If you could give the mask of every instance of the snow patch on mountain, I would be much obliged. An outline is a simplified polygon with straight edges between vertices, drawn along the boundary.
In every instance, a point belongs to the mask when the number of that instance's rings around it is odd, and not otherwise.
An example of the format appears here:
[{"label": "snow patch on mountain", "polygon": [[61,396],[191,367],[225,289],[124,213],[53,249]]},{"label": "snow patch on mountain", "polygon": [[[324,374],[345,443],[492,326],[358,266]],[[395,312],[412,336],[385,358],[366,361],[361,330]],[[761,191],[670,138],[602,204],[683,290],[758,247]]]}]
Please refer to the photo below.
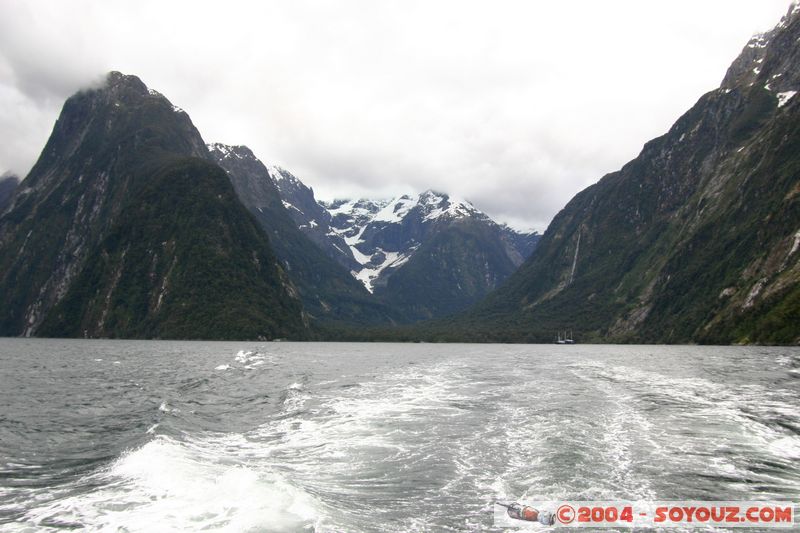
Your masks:
[{"label": "snow patch on mountain", "polygon": [[356,200],[348,200],[341,203],[336,203],[336,202],[328,204],[324,202],[319,202],[324,206],[325,206],[331,215],[334,216],[341,214],[350,214],[355,208]]},{"label": "snow patch on mountain", "polygon": [[359,229],[357,234],[349,236],[345,236],[344,239],[347,245],[354,249],[357,244],[364,242],[362,238],[363,234],[366,229],[366,224]]},{"label": "snow patch on mountain", "polygon": [[455,219],[477,215],[484,215],[469,202],[466,200],[439,194],[430,191],[420,196],[420,203],[428,206],[432,209],[424,218],[424,220],[437,220],[444,217],[447,217]]},{"label": "snow patch on mountain", "polygon": [[240,152],[235,149],[237,147],[221,143],[210,143],[206,145],[208,150],[211,152],[217,152],[221,154],[223,159],[233,158],[242,159],[244,158]]},{"label": "snow patch on mountain", "polygon": [[382,209],[372,217],[372,222],[389,222],[391,223],[400,222],[417,203],[417,202],[407,195],[404,195],[391,201]]},{"label": "snow patch on mountain", "polygon": [[429,190],[419,194],[403,194],[389,200],[339,200],[319,203],[329,211],[332,221],[330,234],[342,237],[361,268],[351,270],[352,275],[362,282],[371,293],[378,279],[409,261],[425,238],[412,232],[428,233],[424,228],[432,228],[438,224],[468,217],[476,217],[490,222],[489,217],[476,208],[468,200]]},{"label": "snow patch on mountain", "polygon": [[267,169],[268,173],[275,184],[280,188],[279,184],[282,182],[288,182],[292,184],[301,184],[300,180],[290,173],[281,167],[276,165],[267,165]]},{"label": "snow patch on mountain", "polygon": [[[411,249],[406,253],[388,251],[378,248],[376,252],[373,256],[362,255],[354,246],[353,250],[357,260],[365,266],[361,270],[355,271],[351,271],[351,274],[362,283],[369,292],[374,292],[374,281],[380,277],[382,273],[388,269],[395,269],[406,263],[416,249],[416,247]],[[377,261],[374,259],[377,255]]]},{"label": "snow patch on mountain", "polygon": [[766,33],[756,33],[750,40],[746,46],[749,48],[766,48],[769,43],[768,37]]},{"label": "snow patch on mountain", "polygon": [[283,204],[284,208],[289,209],[296,209],[294,206],[285,200],[281,200],[282,204]]},{"label": "snow patch on mountain", "polygon": [[787,91],[776,94],[779,101],[778,106],[779,108],[784,106],[787,102],[797,94],[797,91]]}]

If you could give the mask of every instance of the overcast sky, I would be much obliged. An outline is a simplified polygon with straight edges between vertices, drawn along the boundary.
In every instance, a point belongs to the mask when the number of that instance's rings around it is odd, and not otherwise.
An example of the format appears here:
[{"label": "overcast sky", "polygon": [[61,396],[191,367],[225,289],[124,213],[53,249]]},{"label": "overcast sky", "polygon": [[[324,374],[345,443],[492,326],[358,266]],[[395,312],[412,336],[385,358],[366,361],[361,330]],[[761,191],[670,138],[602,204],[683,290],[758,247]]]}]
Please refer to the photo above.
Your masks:
[{"label": "overcast sky", "polygon": [[135,75],[187,111],[207,141],[249,145],[263,161],[285,167],[315,189],[318,198],[362,196],[380,197],[431,188],[464,197],[499,220],[544,230],[554,214],[577,192],[636,156],[646,141],[661,134],[705,92],[717,87],[727,68],[753,33],[772,28],[786,11],[790,0],[622,0],[524,1],[405,0],[220,2],[0,0],[0,172],[11,169],[24,177],[44,145],[65,98],[111,69]]}]

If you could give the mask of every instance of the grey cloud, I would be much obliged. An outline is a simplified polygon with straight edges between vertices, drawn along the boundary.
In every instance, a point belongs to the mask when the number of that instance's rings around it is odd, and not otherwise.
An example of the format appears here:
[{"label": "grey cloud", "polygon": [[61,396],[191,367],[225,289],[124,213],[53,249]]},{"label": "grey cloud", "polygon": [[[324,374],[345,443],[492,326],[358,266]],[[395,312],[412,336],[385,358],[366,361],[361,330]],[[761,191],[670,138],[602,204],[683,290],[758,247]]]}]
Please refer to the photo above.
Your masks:
[{"label": "grey cloud", "polygon": [[265,161],[285,166],[314,188],[320,197],[382,195],[433,188],[467,198],[495,217],[543,230],[554,214],[577,192],[635,156],[645,141],[661,133],[704,92],[714,88],[751,33],[777,23],[789,0],[680,0],[654,3],[626,0],[602,2],[456,1],[428,2],[417,0],[403,2],[286,0],[266,3],[234,2],[64,2],[0,0],[0,169],[24,173],[36,159],[66,96],[112,69],[134,74],[187,111],[207,140],[249,145]]}]

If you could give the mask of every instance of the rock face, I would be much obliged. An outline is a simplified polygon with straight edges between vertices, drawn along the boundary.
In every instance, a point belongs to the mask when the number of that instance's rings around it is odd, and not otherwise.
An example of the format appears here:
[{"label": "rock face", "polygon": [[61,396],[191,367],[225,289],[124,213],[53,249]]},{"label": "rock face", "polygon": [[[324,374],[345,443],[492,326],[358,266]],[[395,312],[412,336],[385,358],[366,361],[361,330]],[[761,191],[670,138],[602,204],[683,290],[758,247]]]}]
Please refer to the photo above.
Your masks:
[{"label": "rock face", "polygon": [[0,176],[0,214],[10,202],[12,194],[16,189],[20,181],[18,177],[10,173],[5,173]]},{"label": "rock face", "polygon": [[703,96],[665,135],[647,143],[637,158],[574,197],[550,224],[535,253],[508,282],[451,329],[470,333],[476,339],[550,341],[556,330],[573,327],[579,340],[734,343],[739,342],[800,343],[800,98],[800,8],[795,4],[776,28],[751,40],[729,70],[720,88]]},{"label": "rock face", "polygon": [[331,215],[325,207],[317,202],[312,189],[304,184],[290,172],[277,166],[272,165],[268,167],[269,176],[279,191],[284,206],[294,221],[297,227],[323,251],[327,256],[341,264],[348,272],[359,266],[352,253],[342,237],[332,230],[331,223]]},{"label": "rock face", "polygon": [[40,157],[0,218],[0,293],[5,304],[0,312],[0,335],[25,335],[190,338],[241,338],[304,337],[307,330],[296,291],[277,262],[264,233],[238,199],[224,171],[209,162],[206,146],[187,114],[133,76],[110,72],[103,87],[80,92],[68,99]]},{"label": "rock face", "polygon": [[[372,297],[362,285],[350,275],[348,271],[325,253],[326,245],[335,245],[335,240],[327,240],[314,230],[319,227],[327,228],[330,217],[325,209],[313,201],[313,192],[284,170],[265,166],[246,146],[232,146],[216,143],[209,145],[209,151],[214,161],[226,171],[241,201],[255,217],[268,236],[277,255],[289,277],[297,288],[307,313],[321,323],[377,324],[389,324],[394,321],[393,315],[385,306]],[[281,198],[276,182],[282,184],[293,204]],[[342,240],[339,255],[348,249]],[[302,212],[293,205],[301,205]],[[306,201],[310,195],[311,202]]]}]

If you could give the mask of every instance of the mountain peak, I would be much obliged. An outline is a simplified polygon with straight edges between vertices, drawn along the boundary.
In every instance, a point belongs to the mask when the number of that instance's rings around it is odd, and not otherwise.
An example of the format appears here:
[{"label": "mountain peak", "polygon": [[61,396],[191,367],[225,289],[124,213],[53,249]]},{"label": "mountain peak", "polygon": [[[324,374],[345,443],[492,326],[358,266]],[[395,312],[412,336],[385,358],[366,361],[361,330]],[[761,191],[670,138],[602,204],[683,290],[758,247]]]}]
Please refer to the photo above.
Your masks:
[{"label": "mountain peak", "polygon": [[372,217],[372,222],[377,222],[396,223],[401,222],[411,209],[418,205],[418,201],[407,195],[402,195],[394,198],[390,201]]},{"label": "mountain peak", "polygon": [[0,213],[3,211],[10,201],[13,193],[18,186],[19,186],[20,180],[17,176],[9,171],[7,171],[0,175]]},{"label": "mountain peak", "polygon": [[[268,173],[275,184],[283,194],[288,194],[288,189],[301,190],[310,194],[313,195],[313,188],[307,186],[303,183],[289,171],[277,165],[272,164],[267,166]],[[317,204],[315,200],[313,204]]]},{"label": "mountain peak", "polygon": [[419,194],[420,198],[446,197],[448,196],[447,194],[433,189],[428,189]]},{"label": "mountain peak", "polygon": [[148,92],[148,88],[140,78],[134,75],[130,75],[124,74],[118,71],[111,71],[106,76],[105,87],[112,90],[127,89],[131,89],[143,94]]},{"label": "mountain peak", "polygon": [[800,75],[795,67],[800,58],[800,2],[794,0],[778,24],[769,31],[755,34],[747,43],[737,59],[731,64],[721,84],[721,88],[728,91],[738,88],[745,88],[755,85],[759,85],[772,92],[785,92],[800,89]]},{"label": "mountain peak", "polygon": [[234,158],[241,159],[257,159],[250,148],[244,145],[230,145],[216,142],[218,143],[210,143],[206,145],[210,153],[218,153],[222,159]]},{"label": "mountain peak", "polygon": [[[238,199],[224,171],[208,160],[207,146],[186,113],[178,113],[164,96],[150,89],[137,77],[111,71],[103,85],[77,92],[66,100],[45,147],[26,179],[24,190],[15,191],[0,220],[0,294],[5,305],[0,311],[0,334],[121,337],[228,338],[282,337],[295,332],[301,336],[305,326],[300,301],[273,253],[268,238]],[[240,304],[245,311],[232,318],[223,311]]]},{"label": "mountain peak", "polygon": [[175,105],[161,93],[147,86],[139,77],[122,73],[117,71],[112,71],[107,74],[103,85],[95,88],[97,95],[116,106],[127,103],[139,104],[147,99],[158,101],[170,107],[174,113],[187,114],[183,109]]},{"label": "mountain peak", "polygon": [[792,0],[785,16],[781,20],[778,25],[780,26],[784,24],[788,24],[792,17],[800,13],[800,0]]},{"label": "mountain peak", "polygon": [[485,217],[485,215],[467,200],[432,190],[427,190],[420,195],[419,200],[419,204],[422,209],[426,211],[424,220],[437,220],[441,218],[448,218],[455,219],[473,216]]}]

